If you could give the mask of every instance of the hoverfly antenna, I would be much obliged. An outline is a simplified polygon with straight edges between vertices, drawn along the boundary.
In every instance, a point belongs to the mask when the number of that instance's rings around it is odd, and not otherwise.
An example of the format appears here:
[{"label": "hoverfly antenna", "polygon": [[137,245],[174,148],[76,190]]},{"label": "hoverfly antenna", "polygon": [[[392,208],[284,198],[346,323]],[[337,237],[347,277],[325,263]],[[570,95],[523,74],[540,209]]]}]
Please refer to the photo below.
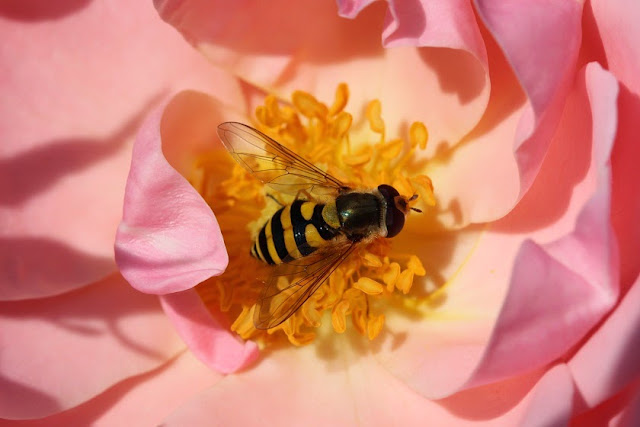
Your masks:
[{"label": "hoverfly antenna", "polygon": [[[407,200],[409,203],[418,199],[418,197],[419,197],[417,193],[415,193],[408,199]],[[411,210],[420,213],[422,213],[422,210],[414,207],[410,207]]]}]

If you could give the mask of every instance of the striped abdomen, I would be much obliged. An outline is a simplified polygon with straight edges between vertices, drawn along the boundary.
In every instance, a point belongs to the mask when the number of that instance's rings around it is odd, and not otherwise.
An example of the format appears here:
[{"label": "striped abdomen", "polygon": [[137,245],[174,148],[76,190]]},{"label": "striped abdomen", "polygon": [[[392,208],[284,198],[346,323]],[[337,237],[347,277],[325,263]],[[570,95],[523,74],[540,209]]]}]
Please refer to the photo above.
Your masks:
[{"label": "striped abdomen", "polygon": [[277,211],[261,229],[251,249],[251,255],[269,264],[279,264],[306,256],[323,246],[337,235],[340,224],[337,215],[335,204],[318,204],[301,200],[296,200],[290,205],[284,207]]}]

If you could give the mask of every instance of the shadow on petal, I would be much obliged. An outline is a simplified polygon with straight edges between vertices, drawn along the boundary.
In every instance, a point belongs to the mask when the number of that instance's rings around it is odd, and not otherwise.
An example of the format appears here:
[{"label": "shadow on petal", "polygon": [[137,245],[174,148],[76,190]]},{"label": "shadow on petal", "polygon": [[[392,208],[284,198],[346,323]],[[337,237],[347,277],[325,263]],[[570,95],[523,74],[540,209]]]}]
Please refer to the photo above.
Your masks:
[{"label": "shadow on petal", "polygon": [[462,50],[445,48],[438,48],[428,49],[424,48],[419,50],[421,58],[430,68],[436,72],[440,86],[443,92],[455,94],[463,105],[472,101],[481,94],[486,84],[487,84],[485,71],[482,64],[470,53]]},{"label": "shadow on petal", "polygon": [[28,402],[28,407],[36,406],[45,413],[54,413],[59,411],[62,409],[56,399],[49,395],[33,388],[11,380],[0,375],[0,401],[6,402],[10,401],[15,403],[24,402]]},{"label": "shadow on petal", "polygon": [[449,397],[438,400],[438,403],[454,414],[462,418],[472,420],[487,420],[495,418],[507,412],[516,406],[522,401],[541,378],[545,371],[539,370],[534,372],[502,381],[461,391]]},{"label": "shadow on petal", "polygon": [[38,144],[37,148],[17,155],[11,158],[0,159],[0,205],[14,206],[23,203],[33,196],[43,192],[65,177],[71,175],[115,154],[128,141],[128,137],[133,135],[147,112],[163,95],[159,94],[146,103],[141,110],[112,135],[103,140],[75,138],[64,140],[52,141],[45,144]]},{"label": "shadow on petal", "polygon": [[[205,44],[220,46],[244,56],[254,54],[279,56],[284,55],[300,56],[306,60],[322,63],[340,62],[358,57],[365,57],[384,54],[379,38],[372,35],[380,34],[386,3],[378,2],[363,10],[355,21],[343,19],[338,16],[334,4],[322,2],[290,2],[283,0],[254,4],[249,12],[245,4],[232,2],[192,0],[184,2],[176,1],[156,2],[156,7],[161,17],[185,35],[188,41],[199,46]],[[316,46],[312,55],[308,54],[309,46]],[[274,23],[277,23],[277,31],[274,31]],[[211,19],[224,16],[226,19]]]},{"label": "shadow on petal", "polygon": [[0,368],[4,376],[22,387],[29,387],[54,399],[59,408],[52,405],[40,406],[37,400],[15,400],[19,395],[9,394],[8,399],[0,399],[0,413],[2,417],[15,419],[44,417],[77,405],[125,378],[153,369],[184,349],[184,344],[175,333],[160,308],[157,298],[136,292],[116,273],[101,281],[81,289],[54,297],[0,303],[0,321],[3,326],[0,332],[0,346],[3,350]]},{"label": "shadow on petal", "polygon": [[62,18],[82,10],[90,4],[92,0],[58,0],[54,1],[48,0],[3,0],[0,4],[0,15],[10,19],[24,21],[44,21]]},{"label": "shadow on petal", "polygon": [[79,251],[60,242],[54,240],[38,238],[0,238],[0,259],[2,263],[3,279],[0,288],[0,300],[12,300],[55,295],[60,294],[84,285],[100,275],[105,276],[115,270],[115,262],[110,258],[97,257]]}]

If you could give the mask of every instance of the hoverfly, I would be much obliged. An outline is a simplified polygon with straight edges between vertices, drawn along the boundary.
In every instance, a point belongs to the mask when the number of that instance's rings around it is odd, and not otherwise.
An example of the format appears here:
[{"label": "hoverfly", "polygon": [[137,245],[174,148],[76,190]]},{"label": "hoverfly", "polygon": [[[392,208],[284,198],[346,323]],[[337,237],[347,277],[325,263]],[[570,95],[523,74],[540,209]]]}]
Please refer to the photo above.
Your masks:
[{"label": "hoverfly", "polygon": [[218,135],[233,158],[256,178],[277,191],[295,196],[295,201],[279,209],[261,228],[250,250],[252,256],[273,267],[254,309],[254,324],[257,329],[269,329],[284,323],[318,289],[337,267],[361,244],[366,244],[378,238],[392,238],[402,230],[409,210],[421,211],[408,206],[416,197],[405,198],[394,187],[384,184],[372,189],[351,188],[258,130],[240,123],[226,122],[218,126]]}]

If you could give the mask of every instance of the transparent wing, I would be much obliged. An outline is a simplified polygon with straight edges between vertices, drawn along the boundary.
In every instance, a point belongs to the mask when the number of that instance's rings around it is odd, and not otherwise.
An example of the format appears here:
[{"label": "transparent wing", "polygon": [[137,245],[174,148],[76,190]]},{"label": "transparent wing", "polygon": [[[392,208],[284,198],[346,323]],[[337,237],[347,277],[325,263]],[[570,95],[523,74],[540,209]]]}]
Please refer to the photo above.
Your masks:
[{"label": "transparent wing", "polygon": [[218,125],[218,134],[224,145],[237,162],[250,172],[259,180],[280,192],[295,195],[302,191],[314,192],[318,194],[333,194],[347,187],[337,179],[320,169],[263,133],[249,126],[235,122],[226,122]]},{"label": "transparent wing", "polygon": [[353,251],[356,247],[357,243],[348,241],[336,246],[319,250],[308,256],[292,262],[275,266],[272,274],[263,289],[254,312],[254,324],[257,329],[269,329],[277,326],[285,321],[302,306],[307,299],[314,293],[331,274]]}]

